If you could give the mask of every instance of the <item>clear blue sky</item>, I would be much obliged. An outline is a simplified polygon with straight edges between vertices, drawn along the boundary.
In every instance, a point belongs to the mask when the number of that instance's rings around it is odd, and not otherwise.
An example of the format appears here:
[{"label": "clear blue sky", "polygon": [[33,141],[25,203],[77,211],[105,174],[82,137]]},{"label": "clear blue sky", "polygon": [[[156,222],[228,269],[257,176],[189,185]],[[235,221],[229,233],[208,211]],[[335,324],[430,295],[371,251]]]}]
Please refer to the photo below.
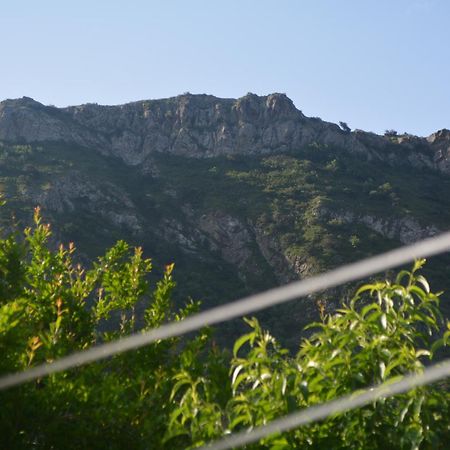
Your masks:
[{"label": "clear blue sky", "polygon": [[184,92],[213,94],[222,97],[238,97],[250,92],[261,94],[284,91],[304,113],[331,121],[346,120],[351,127],[381,132],[388,128],[424,135],[445,127],[450,128],[450,0],[444,0],[163,0],[76,0],[2,0],[0,6],[0,99],[30,96],[43,103],[61,106],[91,102],[115,104],[136,100],[174,96]]}]

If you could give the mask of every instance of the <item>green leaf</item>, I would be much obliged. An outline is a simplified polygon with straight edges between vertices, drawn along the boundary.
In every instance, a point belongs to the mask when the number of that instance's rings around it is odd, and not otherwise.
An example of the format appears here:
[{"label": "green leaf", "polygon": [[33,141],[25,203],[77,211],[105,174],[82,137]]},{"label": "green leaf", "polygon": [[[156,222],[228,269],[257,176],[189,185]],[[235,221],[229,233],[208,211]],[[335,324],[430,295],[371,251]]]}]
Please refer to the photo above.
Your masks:
[{"label": "green leaf", "polygon": [[416,277],[417,282],[419,282],[424,288],[427,294],[428,293],[429,295],[430,291],[430,287],[427,280],[421,275],[420,275]]},{"label": "green leaf", "polygon": [[245,415],[240,415],[233,419],[229,426],[231,430],[233,430],[240,424],[247,424],[248,422],[248,417]]},{"label": "green leaf", "polygon": [[231,382],[233,386],[234,385],[237,377],[244,366],[243,364],[239,364],[234,370],[233,373]]},{"label": "green leaf", "polygon": [[361,315],[364,319],[368,312],[375,310],[380,311],[381,311],[380,306],[376,303],[372,303],[370,304],[365,306],[361,311]]},{"label": "green leaf", "polygon": [[244,344],[253,338],[254,338],[255,334],[256,333],[253,332],[246,334],[237,339],[233,347],[233,355],[236,357],[239,350]]},{"label": "green leaf", "polygon": [[444,338],[439,338],[432,344],[430,354],[431,358],[433,358],[435,353],[441,348],[445,345],[445,343]]},{"label": "green leaf", "polygon": [[381,316],[380,321],[381,324],[383,329],[386,330],[387,326],[387,317],[385,313],[384,312]]},{"label": "green leaf", "polygon": [[414,398],[411,398],[407,403],[405,407],[401,410],[397,424],[403,422],[406,415],[411,405],[414,401]]},{"label": "green leaf", "polygon": [[386,366],[384,362],[382,361],[379,363],[380,375],[381,380],[384,380],[385,376]]},{"label": "green leaf", "polygon": [[417,349],[415,354],[416,358],[418,358],[422,356],[430,356],[431,354],[431,352],[427,350],[423,349],[419,349],[418,351]]}]

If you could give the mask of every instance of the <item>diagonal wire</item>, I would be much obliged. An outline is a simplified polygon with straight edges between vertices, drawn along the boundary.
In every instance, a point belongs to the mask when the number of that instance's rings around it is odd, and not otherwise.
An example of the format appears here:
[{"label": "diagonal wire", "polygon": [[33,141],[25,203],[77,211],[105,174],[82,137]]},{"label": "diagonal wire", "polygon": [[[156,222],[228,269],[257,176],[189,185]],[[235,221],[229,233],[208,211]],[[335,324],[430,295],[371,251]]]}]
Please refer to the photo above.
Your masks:
[{"label": "diagonal wire", "polygon": [[406,392],[413,388],[434,382],[450,376],[450,358],[442,362],[429,367],[419,374],[410,374],[397,381],[389,381],[358,393],[352,393],[329,402],[307,408],[275,420],[267,424],[248,431],[242,431],[228,436],[199,448],[199,450],[225,450],[256,442],[273,434],[287,431],[325,419],[332,415],[342,413],[371,403],[381,398],[385,398]]},{"label": "diagonal wire", "polygon": [[0,390],[14,386],[55,373],[109,357],[115,354],[142,347],[153,342],[177,336],[211,325],[225,321],[251,313],[301,297],[356,280],[393,268],[419,258],[432,256],[450,250],[450,231],[439,236],[426,239],[414,244],[396,249],[388,252],[337,268],[326,273],[247,297],[194,315],[178,322],[172,322],[152,330],[142,332],[63,357],[53,362],[43,364],[22,372],[11,373],[0,377]]}]

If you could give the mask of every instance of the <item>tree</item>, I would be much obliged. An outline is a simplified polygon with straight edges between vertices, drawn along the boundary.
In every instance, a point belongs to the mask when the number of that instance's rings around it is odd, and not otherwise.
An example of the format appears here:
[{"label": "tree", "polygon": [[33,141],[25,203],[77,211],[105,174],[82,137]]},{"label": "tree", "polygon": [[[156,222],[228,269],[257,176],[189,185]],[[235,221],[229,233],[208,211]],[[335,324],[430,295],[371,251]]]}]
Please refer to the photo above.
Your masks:
[{"label": "tree", "polygon": [[384,136],[385,135],[387,137],[395,137],[399,134],[398,133],[397,131],[393,129],[388,129],[390,130],[385,130]]},{"label": "tree", "polygon": [[339,124],[343,131],[347,132],[348,133],[352,132],[351,131],[351,129],[346,122],[340,121]]}]

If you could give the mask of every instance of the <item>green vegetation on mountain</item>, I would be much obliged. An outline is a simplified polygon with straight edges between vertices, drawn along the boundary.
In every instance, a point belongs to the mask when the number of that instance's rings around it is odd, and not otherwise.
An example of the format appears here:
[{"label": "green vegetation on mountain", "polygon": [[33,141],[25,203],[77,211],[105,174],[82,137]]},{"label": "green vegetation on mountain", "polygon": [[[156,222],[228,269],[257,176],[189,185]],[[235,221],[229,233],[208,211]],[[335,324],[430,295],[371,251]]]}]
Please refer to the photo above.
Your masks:
[{"label": "green vegetation on mountain", "polygon": [[[310,325],[315,331],[310,337],[299,342],[298,351],[287,351],[254,319],[246,319],[251,331],[235,341],[232,355],[218,348],[211,336],[211,330],[203,330],[186,338],[170,339],[62,373],[55,374],[0,392],[0,434],[2,447],[10,449],[80,449],[179,449],[194,448],[234,431],[250,429],[291,412],[413,372],[420,373],[428,361],[433,360],[450,340],[450,325],[442,335],[443,320],[439,310],[439,296],[432,292],[425,278],[418,273],[424,261],[418,261],[411,272],[401,271],[393,281],[378,282],[360,287],[351,301],[332,315],[320,308],[321,321]],[[198,310],[198,304],[190,302],[177,311],[172,301],[172,264],[166,267],[162,278],[151,287],[147,277],[152,265],[139,248],[132,248],[122,240],[86,268],[76,262],[76,251],[73,244],[52,249],[50,226],[43,223],[38,208],[34,214],[34,225],[23,232],[3,230],[0,242],[0,375],[27,369],[44,362],[50,362],[68,354],[142,330],[154,328],[170,320],[180,320]],[[314,425],[269,437],[248,448],[287,449],[296,448],[333,449],[445,449],[450,437],[450,395],[444,384],[419,388],[331,418]]]},{"label": "green vegetation on mountain", "polygon": [[[42,205],[44,216],[53,222],[56,234],[54,242],[75,240],[85,260],[97,257],[118,240],[124,238],[133,245],[142,245],[145,255],[153,259],[157,268],[175,261],[180,288],[175,300],[180,305],[189,296],[200,299],[206,307],[326,270],[445,230],[450,221],[450,178],[432,169],[386,164],[350,154],[329,146],[314,144],[298,150],[274,155],[233,155],[205,158],[191,158],[155,152],[146,170],[124,164],[121,160],[84,147],[59,143],[20,145],[0,143],[0,188],[8,203],[8,209],[19,220],[29,224],[34,205]],[[336,297],[345,296],[345,291],[333,292],[284,307],[261,319],[284,343],[295,346],[300,328],[317,316],[316,300],[326,302],[328,312],[337,308]],[[438,289],[449,289],[450,257],[444,256],[432,260],[426,269],[426,274]],[[443,304],[444,314],[449,315],[450,305]],[[157,269],[153,281],[163,273]]]}]

